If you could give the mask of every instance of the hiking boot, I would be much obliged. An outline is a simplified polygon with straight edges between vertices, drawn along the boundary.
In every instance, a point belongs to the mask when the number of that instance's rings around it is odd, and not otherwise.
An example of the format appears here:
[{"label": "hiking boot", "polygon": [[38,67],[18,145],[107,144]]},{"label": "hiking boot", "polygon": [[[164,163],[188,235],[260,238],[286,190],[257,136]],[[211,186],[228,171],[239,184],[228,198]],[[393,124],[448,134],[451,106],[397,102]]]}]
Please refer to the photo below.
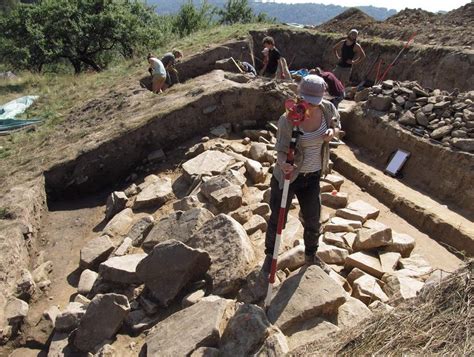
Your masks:
[{"label": "hiking boot", "polygon": [[305,265],[308,267],[312,265],[315,265],[319,267],[325,272],[328,274],[330,273],[331,269],[328,265],[321,260],[317,255],[305,255]]},{"label": "hiking boot", "polygon": [[266,275],[270,274],[271,267],[273,256],[269,254],[268,253],[265,257],[265,259],[261,269],[261,272]]}]

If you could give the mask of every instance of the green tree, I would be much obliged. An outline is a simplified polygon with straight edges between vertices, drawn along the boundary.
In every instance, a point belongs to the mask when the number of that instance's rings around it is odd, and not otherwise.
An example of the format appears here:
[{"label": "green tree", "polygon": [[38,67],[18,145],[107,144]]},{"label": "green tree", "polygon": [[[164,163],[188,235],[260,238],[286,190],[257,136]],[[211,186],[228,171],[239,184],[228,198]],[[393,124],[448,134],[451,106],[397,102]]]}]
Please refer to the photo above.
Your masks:
[{"label": "green tree", "polygon": [[200,8],[196,8],[192,0],[188,0],[188,2],[182,5],[174,20],[173,26],[175,31],[181,36],[186,36],[193,32],[210,27],[214,24],[212,19],[215,11],[215,9],[205,1],[202,2]]},{"label": "green tree", "polygon": [[223,9],[218,10],[218,14],[221,16],[220,21],[221,24],[248,23],[253,22],[255,15],[254,17],[253,11],[249,5],[247,0],[228,0]]},{"label": "green tree", "polygon": [[0,22],[0,30],[4,35],[0,43],[0,55],[14,67],[41,70],[44,64],[68,60],[74,68],[75,73],[79,73],[85,68],[92,68],[98,72],[107,65],[117,55],[130,57],[142,52],[150,47],[157,47],[164,38],[163,28],[160,24],[158,15],[150,8],[137,1],[89,0],[44,0],[35,5],[20,4],[4,18]]}]

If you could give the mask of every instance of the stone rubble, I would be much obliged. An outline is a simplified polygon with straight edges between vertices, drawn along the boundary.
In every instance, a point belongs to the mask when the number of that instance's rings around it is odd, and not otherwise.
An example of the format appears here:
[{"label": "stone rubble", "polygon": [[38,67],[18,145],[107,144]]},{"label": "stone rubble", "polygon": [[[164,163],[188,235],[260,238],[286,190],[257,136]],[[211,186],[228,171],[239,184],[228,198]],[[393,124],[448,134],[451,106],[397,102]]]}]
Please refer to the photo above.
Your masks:
[{"label": "stone rubble", "polygon": [[[134,335],[146,332],[146,355],[230,356],[237,355],[274,356],[283,355],[304,344],[357,325],[379,311],[389,311],[395,300],[411,299],[419,293],[432,269],[420,255],[412,254],[416,240],[403,233],[398,233],[378,221],[379,209],[361,200],[352,201],[344,190],[344,178],[335,174],[327,175],[321,183],[321,204],[331,208],[331,213],[325,213],[317,256],[332,268],[328,275],[318,266],[305,266],[302,225],[296,211],[290,213],[283,234],[285,238],[280,250],[273,298],[266,314],[260,306],[267,292],[267,279],[261,271],[265,234],[270,213],[269,201],[269,182],[275,157],[273,149],[274,135],[271,131],[246,130],[247,139],[240,142],[228,139],[230,125],[216,128],[213,136],[189,149],[182,167],[182,179],[188,186],[187,195],[175,195],[172,180],[164,176],[148,175],[140,185],[132,184],[125,190],[114,192],[108,197],[103,230],[86,242],[80,252],[78,293],[65,308],[38,323],[43,332],[30,340],[49,345],[49,356],[62,356],[65,351],[81,351],[103,356],[114,355],[114,342],[117,332]],[[27,300],[34,296],[37,282],[48,278],[52,262],[46,262],[31,274],[26,270],[17,283],[18,296]],[[9,303],[7,326],[17,330],[28,313],[28,303],[17,299]],[[422,106],[412,116],[419,122],[441,107],[435,102],[433,108]],[[391,98],[370,99],[374,105],[384,109]],[[396,97],[397,103],[403,103],[404,93]]]},{"label": "stone rubble", "polygon": [[391,80],[393,86],[390,90],[384,88],[385,81],[381,85],[377,85],[367,90],[368,94],[367,100],[364,104],[365,108],[388,113],[388,119],[397,122],[415,134],[433,142],[453,149],[468,152],[474,152],[474,104],[472,100],[472,92],[464,92],[454,91],[450,93],[446,91],[423,89],[417,82],[407,81],[400,82]]}]

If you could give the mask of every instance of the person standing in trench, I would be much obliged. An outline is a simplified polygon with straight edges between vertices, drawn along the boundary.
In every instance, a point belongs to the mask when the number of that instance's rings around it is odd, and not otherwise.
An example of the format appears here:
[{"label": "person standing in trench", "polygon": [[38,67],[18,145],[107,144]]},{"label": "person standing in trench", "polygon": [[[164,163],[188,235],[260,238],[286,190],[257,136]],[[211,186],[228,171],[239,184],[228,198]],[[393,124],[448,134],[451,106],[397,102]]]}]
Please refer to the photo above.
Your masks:
[{"label": "person standing in trench", "polygon": [[324,79],[316,75],[308,75],[302,79],[298,87],[298,97],[310,105],[299,128],[301,132],[296,142],[294,166],[286,162],[291,140],[293,128],[285,113],[281,116],[278,122],[277,141],[275,147],[277,154],[277,162],[274,168],[271,183],[271,194],[270,203],[271,213],[265,239],[265,252],[266,256],[262,268],[262,272],[267,275],[270,271],[277,230],[278,218],[282,197],[283,186],[285,174],[290,173],[291,177],[286,207],[286,216],[292,200],[295,195],[298,199],[303,220],[305,252],[305,261],[307,265],[317,264],[327,272],[329,268],[316,256],[320,231],[320,214],[321,210],[320,191],[320,178],[329,173],[329,142],[333,137],[338,136],[340,127],[340,116],[333,104],[323,98],[326,86]]},{"label": "person standing in trench", "polygon": [[350,85],[350,78],[352,71],[353,66],[359,63],[364,60],[366,56],[364,51],[358,42],[357,43],[358,31],[355,29],[351,29],[348,34],[346,39],[339,41],[333,48],[334,53],[338,61],[338,62],[333,72],[336,77],[340,80],[345,87]]}]

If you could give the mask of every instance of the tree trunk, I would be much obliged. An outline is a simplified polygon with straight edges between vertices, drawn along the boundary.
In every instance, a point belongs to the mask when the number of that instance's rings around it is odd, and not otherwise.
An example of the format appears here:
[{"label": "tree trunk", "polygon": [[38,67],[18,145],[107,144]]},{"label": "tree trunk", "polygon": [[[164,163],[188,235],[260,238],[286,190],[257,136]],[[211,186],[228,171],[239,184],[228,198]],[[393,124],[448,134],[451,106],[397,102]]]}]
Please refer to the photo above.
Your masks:
[{"label": "tree trunk", "polygon": [[81,57],[80,60],[86,64],[90,66],[97,72],[103,71],[102,70],[102,69],[93,59],[86,57]]},{"label": "tree trunk", "polygon": [[81,61],[77,59],[73,59],[69,58],[70,61],[74,68],[75,74],[77,74],[81,73]]}]

